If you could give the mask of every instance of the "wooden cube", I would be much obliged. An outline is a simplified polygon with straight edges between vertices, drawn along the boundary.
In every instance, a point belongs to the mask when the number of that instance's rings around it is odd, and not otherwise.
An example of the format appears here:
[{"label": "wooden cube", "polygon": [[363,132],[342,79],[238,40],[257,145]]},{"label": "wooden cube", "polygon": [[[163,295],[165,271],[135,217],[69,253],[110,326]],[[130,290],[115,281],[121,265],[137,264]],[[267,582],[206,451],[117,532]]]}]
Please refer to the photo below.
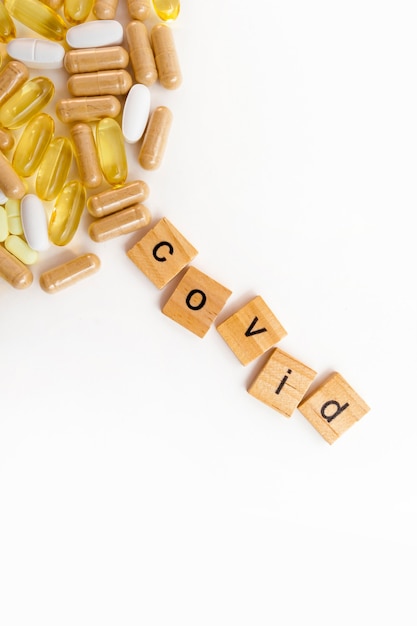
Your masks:
[{"label": "wooden cube", "polygon": [[313,392],[302,401],[298,407],[300,411],[329,444],[331,444],[371,409],[338,372],[334,372]]},{"label": "wooden cube", "polygon": [[127,255],[140,270],[160,289],[161,289],[185,267],[199,253],[173,225],[168,219],[162,218],[154,227],[131,248],[127,251]]},{"label": "wooden cube", "polygon": [[315,371],[281,350],[275,348],[253,383],[249,387],[248,392],[253,396],[279,412],[286,417],[290,417],[305,394],[316,375]]},{"label": "wooden cube", "polygon": [[243,365],[246,365],[264,353],[276,343],[288,334],[264,301],[260,296],[256,296],[239,310],[217,326],[217,330]]},{"label": "wooden cube", "polygon": [[173,293],[162,309],[163,313],[195,334],[200,337],[204,336],[230,296],[232,292],[194,267],[189,267]]}]

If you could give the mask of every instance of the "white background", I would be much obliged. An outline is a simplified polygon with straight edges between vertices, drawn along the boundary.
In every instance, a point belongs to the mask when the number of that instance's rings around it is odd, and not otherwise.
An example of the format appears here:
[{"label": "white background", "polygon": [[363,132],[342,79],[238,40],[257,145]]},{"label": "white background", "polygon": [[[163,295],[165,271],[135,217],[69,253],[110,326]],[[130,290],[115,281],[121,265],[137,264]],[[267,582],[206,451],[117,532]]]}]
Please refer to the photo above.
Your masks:
[{"label": "white background", "polygon": [[[381,623],[416,626],[415,565],[417,554],[415,363],[416,348],[415,229],[417,155],[416,10],[414,2],[296,0],[289,2],[235,0],[183,1],[180,17],[172,26],[184,77],[183,86],[174,93],[153,85],[151,106],[168,105],[175,118],[163,164],[157,172],[144,172],[137,163],[138,146],[129,146],[129,180],[142,177],[152,189],[147,204],[155,221],[166,215],[200,252],[192,264],[233,291],[219,320],[259,293],[289,333],[279,346],[318,372],[318,380],[337,369],[372,408],[370,412],[330,447],[297,410],[289,420],[248,395],[246,389],[263,359],[243,368],[213,326],[202,340],[160,313],[173,285],[160,293],[124,254],[141,237],[139,233],[98,245],[87,236],[88,214],[70,245],[41,253],[30,289],[15,292],[5,281],[0,284],[0,623],[4,626],[168,625],[269,626],[278,624],[363,625]],[[42,271],[86,250],[96,252],[103,263],[99,274],[51,297],[40,289],[38,279]],[[57,97],[65,93],[65,75],[49,72],[58,87]],[[126,9],[122,2],[117,16],[126,24]]]}]

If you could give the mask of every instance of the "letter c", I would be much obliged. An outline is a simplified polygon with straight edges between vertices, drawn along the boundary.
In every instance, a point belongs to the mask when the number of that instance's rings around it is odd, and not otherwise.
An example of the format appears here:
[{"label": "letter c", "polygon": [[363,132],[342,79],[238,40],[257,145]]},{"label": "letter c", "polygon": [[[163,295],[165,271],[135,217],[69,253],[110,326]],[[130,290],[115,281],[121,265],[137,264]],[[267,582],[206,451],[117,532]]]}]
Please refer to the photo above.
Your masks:
[{"label": "letter c", "polygon": [[164,246],[168,247],[168,252],[171,256],[173,254],[174,250],[173,246],[169,242],[165,241],[162,241],[157,244],[153,247],[152,254],[155,260],[159,262],[164,262],[168,259],[164,256],[158,256],[158,252],[160,248]]}]

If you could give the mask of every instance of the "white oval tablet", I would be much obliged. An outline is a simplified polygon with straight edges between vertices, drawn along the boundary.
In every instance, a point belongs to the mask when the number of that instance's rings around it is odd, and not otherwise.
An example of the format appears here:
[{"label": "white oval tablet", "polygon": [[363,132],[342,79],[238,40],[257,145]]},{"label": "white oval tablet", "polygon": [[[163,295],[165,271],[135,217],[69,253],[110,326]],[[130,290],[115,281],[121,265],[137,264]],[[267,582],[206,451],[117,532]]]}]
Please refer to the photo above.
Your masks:
[{"label": "white oval tablet", "polygon": [[5,195],[3,191],[0,188],[0,205],[4,205],[6,203],[8,199]]},{"label": "white oval tablet", "polygon": [[121,44],[123,40],[123,27],[117,20],[94,20],[75,25],[67,30],[66,39],[69,46],[73,48],[90,48],[117,45]]},{"label": "white oval tablet", "polygon": [[124,138],[127,143],[136,143],[142,136],[144,131],[149,117],[151,101],[151,96],[149,88],[142,84],[135,84],[130,89],[126,98],[123,110],[122,119],[122,131]]},{"label": "white oval tablet", "polygon": [[40,251],[48,249],[50,246],[48,235],[48,227],[46,213],[42,201],[34,194],[27,194],[22,198],[20,207],[23,232],[26,240],[28,244],[33,250]]},{"label": "white oval tablet", "polygon": [[19,38],[9,41],[6,47],[8,55],[12,58],[22,62],[29,68],[44,69],[57,69],[63,67],[63,61],[65,53],[63,46],[55,42],[33,38]]}]

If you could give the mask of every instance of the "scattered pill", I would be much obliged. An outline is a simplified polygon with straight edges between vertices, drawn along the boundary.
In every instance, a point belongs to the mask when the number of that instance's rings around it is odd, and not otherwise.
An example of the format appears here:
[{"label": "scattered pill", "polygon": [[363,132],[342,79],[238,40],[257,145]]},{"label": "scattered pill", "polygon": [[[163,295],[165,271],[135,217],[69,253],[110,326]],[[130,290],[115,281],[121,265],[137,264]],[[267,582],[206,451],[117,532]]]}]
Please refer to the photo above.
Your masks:
[{"label": "scattered pill", "polygon": [[15,25],[7,10],[2,2],[0,2],[0,42],[6,43],[12,39],[16,36],[16,30]]},{"label": "scattered pill", "polygon": [[155,12],[162,20],[166,21],[170,20],[174,20],[178,17],[180,10],[180,0],[152,0]]},{"label": "scattered pill", "polygon": [[128,170],[127,158],[123,136],[121,128],[117,121],[111,118],[104,118],[98,122],[96,129],[96,142],[99,161],[103,174],[107,181],[112,185],[121,185],[126,181]]},{"label": "scattered pill", "polygon": [[86,188],[95,188],[101,185],[102,181],[102,175],[100,167],[92,128],[86,123],[81,122],[72,126],[70,130],[71,136],[73,141],[75,154],[81,181]]},{"label": "scattered pill", "polygon": [[0,242],[4,242],[9,235],[8,224],[8,219],[6,209],[2,206],[0,206]]},{"label": "scattered pill", "polygon": [[8,282],[13,287],[17,289],[24,289],[30,286],[33,280],[33,275],[30,269],[12,254],[5,249],[3,245],[0,245],[0,276]]},{"label": "scattered pill", "polygon": [[57,196],[65,184],[71,164],[73,155],[72,145],[70,139],[64,136],[58,136],[52,140],[44,154],[38,169],[36,180],[36,194],[43,200],[49,201],[57,197]]},{"label": "scattered pill", "polygon": [[26,191],[25,185],[5,155],[0,151],[0,189],[4,194],[6,198],[20,199],[25,195]]},{"label": "scattered pill", "polygon": [[87,210],[93,217],[100,218],[119,211],[132,205],[143,202],[149,196],[149,188],[145,181],[136,180],[122,186],[104,191],[90,197],[87,202]]},{"label": "scattered pill", "polygon": [[93,7],[94,0],[64,0],[63,8],[65,19],[71,24],[79,24],[86,21]]},{"label": "scattered pill", "polygon": [[123,27],[117,20],[94,20],[79,24],[68,29],[66,36],[66,40],[69,46],[73,48],[88,48],[104,46],[112,46],[121,44],[123,40]]},{"label": "scattered pill", "polygon": [[57,293],[63,289],[73,285],[79,281],[93,274],[99,270],[100,266],[100,260],[94,253],[87,253],[73,259],[66,263],[57,266],[41,274],[39,281],[42,289],[49,294]]},{"label": "scattered pill", "polygon": [[26,265],[32,265],[36,263],[38,259],[39,255],[37,251],[32,249],[25,240],[18,236],[13,234],[8,236],[4,243],[5,248],[19,260]]},{"label": "scattered pill", "polygon": [[23,62],[27,67],[37,69],[58,69],[63,67],[63,61],[65,53],[64,47],[60,44],[56,42],[34,38],[18,38],[9,42],[6,47],[8,55],[14,59]]},{"label": "scattered pill", "polygon": [[102,20],[111,20],[115,17],[118,4],[118,0],[95,0],[94,5],[93,12],[97,19]]},{"label": "scattered pill", "polygon": [[125,209],[94,221],[89,226],[88,232],[92,240],[99,243],[107,241],[116,237],[134,232],[144,227],[149,224],[151,217],[149,210],[143,204],[136,204]]},{"label": "scattered pill", "polygon": [[151,101],[151,96],[149,88],[142,84],[135,84],[129,91],[124,104],[122,116],[122,131],[125,141],[130,144],[139,141],[143,134],[149,117]]},{"label": "scattered pill", "polygon": [[143,21],[149,17],[151,6],[151,0],[127,0],[128,11],[132,19]]},{"label": "scattered pill", "polygon": [[64,123],[79,122],[89,122],[98,120],[107,117],[115,117],[121,112],[121,103],[115,96],[110,95],[106,96],[92,96],[73,98],[61,99],[56,106],[56,113],[58,118]]},{"label": "scattered pill", "polygon": [[48,229],[49,238],[54,245],[61,246],[67,245],[72,239],[79,225],[80,220],[86,204],[86,192],[84,187],[79,180],[74,180],[66,183],[57,198],[50,218]]},{"label": "scattered pill", "polygon": [[15,129],[19,128],[25,124],[35,115],[42,110],[54,95],[55,88],[51,80],[46,77],[39,76],[28,81],[19,88],[0,108],[0,124],[9,129]]},{"label": "scattered pill", "polygon": [[42,202],[38,196],[34,194],[27,194],[22,198],[20,208],[21,218],[24,236],[28,244],[33,250],[40,251],[47,250],[50,246],[48,235],[47,219],[45,209]]},{"label": "scattered pill", "polygon": [[0,107],[29,79],[29,70],[24,64],[18,61],[10,61],[5,65],[0,74]]},{"label": "scattered pill", "polygon": [[75,74],[116,69],[122,69],[128,66],[129,62],[129,54],[126,49],[121,46],[109,46],[100,48],[86,48],[70,50],[66,52],[64,59],[64,66],[68,73]]},{"label": "scattered pill", "polygon": [[132,85],[132,78],[128,71],[124,69],[117,69],[115,70],[107,70],[96,72],[92,72],[80,74],[73,74],[69,79],[67,83],[67,88],[71,95],[76,97],[81,96],[114,95],[123,95],[127,93]]},{"label": "scattered pill", "polygon": [[28,177],[34,174],[37,169],[48,146],[53,136],[55,125],[54,121],[51,116],[45,113],[40,113],[31,119],[25,127],[16,146],[12,161],[12,165],[17,173],[23,177]]},{"label": "scattered pill", "polygon": [[5,204],[5,209],[7,214],[8,222],[8,230],[10,234],[21,235],[23,234],[23,230],[20,215],[20,200],[14,199],[8,199]]},{"label": "scattered pill", "polygon": [[153,170],[158,168],[161,164],[165,151],[172,122],[172,113],[167,107],[161,106],[155,109],[152,113],[145,131],[138,157],[139,162],[142,167],[147,170]]},{"label": "scattered pill", "polygon": [[136,82],[149,86],[155,83],[158,77],[157,69],[146,26],[141,21],[133,20],[126,27],[125,32],[129,50],[130,58]]},{"label": "scattered pill", "polygon": [[39,0],[5,0],[5,7],[14,18],[29,28],[47,39],[57,41],[64,40],[67,29],[65,22],[54,10]]},{"label": "scattered pill", "polygon": [[155,63],[157,68],[159,80],[162,86],[168,89],[176,89],[182,84],[182,76],[173,36],[171,28],[165,24],[156,24],[151,31],[151,41],[154,53]]}]

